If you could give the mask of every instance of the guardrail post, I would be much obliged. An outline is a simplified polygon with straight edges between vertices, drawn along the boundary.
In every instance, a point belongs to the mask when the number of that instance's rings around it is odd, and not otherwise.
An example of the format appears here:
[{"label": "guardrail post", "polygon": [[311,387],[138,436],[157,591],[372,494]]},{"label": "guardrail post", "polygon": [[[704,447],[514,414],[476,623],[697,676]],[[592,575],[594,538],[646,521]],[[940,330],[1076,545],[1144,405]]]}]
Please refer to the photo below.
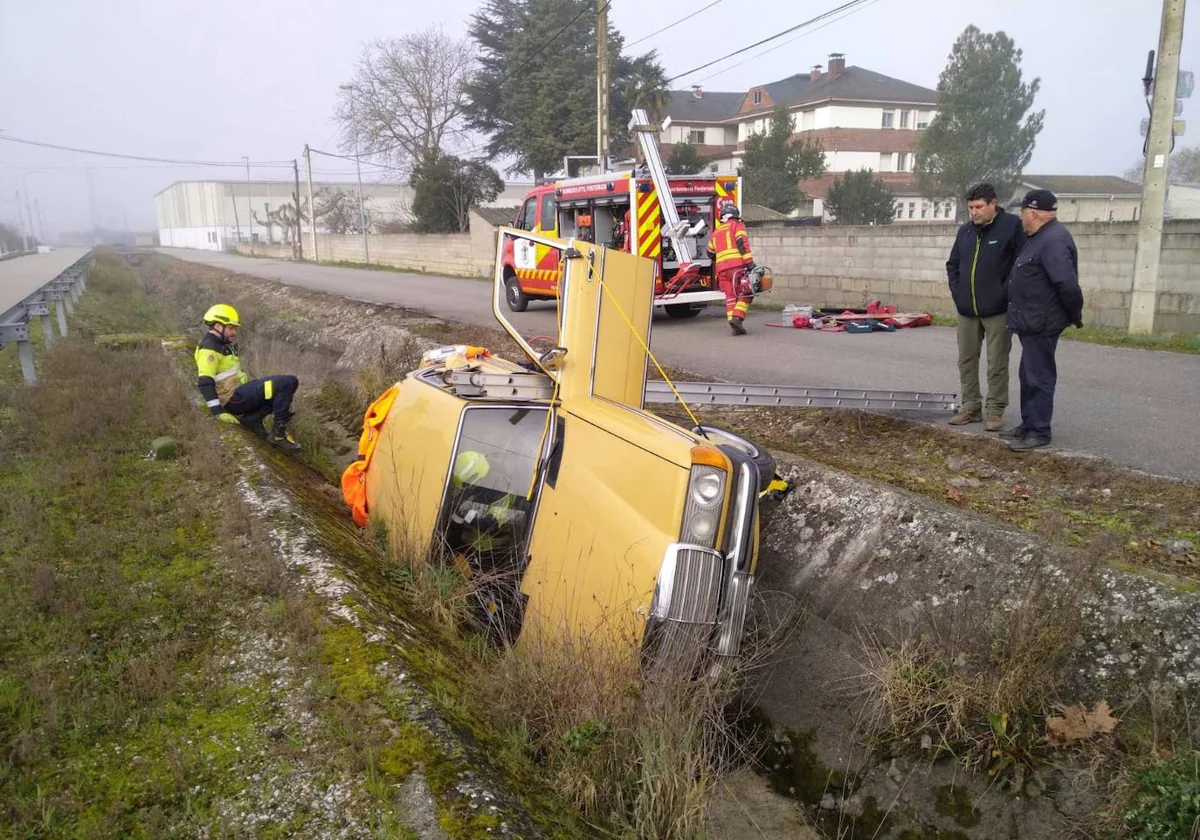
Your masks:
[{"label": "guardrail post", "polygon": [[[62,283],[56,283],[55,285],[60,294],[60,307],[65,306],[67,316],[73,315],[73,300],[70,291],[70,286]],[[62,318],[60,312],[60,322],[63,326],[65,336],[65,322]]]},{"label": "guardrail post", "polygon": [[47,306],[45,313],[40,316],[42,324],[43,337],[47,347],[52,347],[54,342],[53,325]]},{"label": "guardrail post", "polygon": [[68,334],[68,328],[66,319],[66,315],[69,308],[64,297],[61,293],[57,293],[56,308],[57,319],[59,327],[60,335],[65,338]]},{"label": "guardrail post", "polygon": [[17,341],[19,355],[23,376],[27,385],[37,385],[37,377],[34,363],[32,345],[29,340]]}]

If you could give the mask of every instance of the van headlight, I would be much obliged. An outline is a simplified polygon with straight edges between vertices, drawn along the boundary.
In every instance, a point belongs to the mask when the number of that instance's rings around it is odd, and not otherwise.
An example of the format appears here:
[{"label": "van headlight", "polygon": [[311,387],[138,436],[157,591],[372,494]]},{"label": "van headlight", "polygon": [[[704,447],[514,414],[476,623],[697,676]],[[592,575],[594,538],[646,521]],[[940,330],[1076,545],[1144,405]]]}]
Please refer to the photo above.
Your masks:
[{"label": "van headlight", "polygon": [[711,548],[715,548],[720,528],[720,518],[725,505],[729,471],[729,462],[726,456],[714,447],[701,445],[693,448],[686,503],[680,533],[680,540],[685,543]]}]

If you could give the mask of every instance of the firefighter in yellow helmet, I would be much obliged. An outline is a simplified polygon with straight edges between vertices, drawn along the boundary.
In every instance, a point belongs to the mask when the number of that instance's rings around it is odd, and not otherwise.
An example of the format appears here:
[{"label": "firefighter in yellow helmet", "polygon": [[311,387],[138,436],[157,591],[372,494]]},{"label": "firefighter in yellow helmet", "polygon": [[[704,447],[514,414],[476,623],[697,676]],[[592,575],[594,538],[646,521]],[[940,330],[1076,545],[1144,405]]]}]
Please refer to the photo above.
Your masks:
[{"label": "firefighter in yellow helmet", "polygon": [[[198,387],[212,415],[223,422],[239,424],[285,451],[296,452],[301,449],[286,431],[292,417],[291,404],[298,386],[298,378],[290,375],[276,375],[251,380],[241,366],[235,341],[240,324],[237,310],[226,304],[216,304],[208,309],[203,318],[207,331],[196,347],[195,356],[198,372]],[[269,435],[263,422],[268,414],[273,414],[274,422]]]}]

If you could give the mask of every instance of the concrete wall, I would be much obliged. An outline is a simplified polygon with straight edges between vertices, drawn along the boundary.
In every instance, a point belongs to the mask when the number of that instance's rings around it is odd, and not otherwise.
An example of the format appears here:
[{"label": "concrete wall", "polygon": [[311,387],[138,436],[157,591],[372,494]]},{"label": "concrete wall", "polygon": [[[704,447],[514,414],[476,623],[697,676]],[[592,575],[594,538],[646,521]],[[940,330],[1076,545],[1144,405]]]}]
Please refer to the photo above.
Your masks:
[{"label": "concrete wall", "polygon": [[[756,226],[750,232],[756,260],[775,269],[774,302],[833,306],[861,306],[865,300],[879,299],[905,310],[954,314],[946,282],[945,263],[957,228],[945,224],[905,225],[873,227],[790,228],[772,225]],[[1090,324],[1126,327],[1138,228],[1135,223],[1080,223],[1068,225],[1079,249],[1080,278],[1085,298],[1085,321]],[[1165,228],[1156,327],[1161,332],[1200,332],[1200,221],[1168,221]]]},{"label": "concrete wall", "polygon": [[[481,221],[473,226],[474,234],[404,234],[368,235],[370,263],[441,275],[473,277],[490,277],[494,261],[494,229]],[[365,262],[361,235],[339,235],[317,234],[317,256],[321,262]],[[255,244],[243,243],[237,248],[239,253],[285,259],[292,258],[291,246]],[[311,259],[311,240],[305,235],[303,242],[306,259]]]}]

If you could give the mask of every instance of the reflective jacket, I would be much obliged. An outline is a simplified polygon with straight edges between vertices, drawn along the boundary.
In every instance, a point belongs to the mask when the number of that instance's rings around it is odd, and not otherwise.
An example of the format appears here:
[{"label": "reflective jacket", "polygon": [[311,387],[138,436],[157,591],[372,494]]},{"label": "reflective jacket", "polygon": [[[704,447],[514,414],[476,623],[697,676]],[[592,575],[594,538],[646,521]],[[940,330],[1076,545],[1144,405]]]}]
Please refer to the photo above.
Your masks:
[{"label": "reflective jacket", "polygon": [[714,272],[718,274],[724,272],[739,269],[754,261],[749,239],[744,223],[738,219],[732,219],[728,222],[718,224],[711,235],[707,245],[708,252],[714,255]]},{"label": "reflective jacket", "polygon": [[209,330],[197,345],[194,357],[198,368],[198,386],[211,413],[215,415],[222,413],[223,408],[239,385],[249,382],[249,376],[241,368],[236,347],[223,341]]}]

